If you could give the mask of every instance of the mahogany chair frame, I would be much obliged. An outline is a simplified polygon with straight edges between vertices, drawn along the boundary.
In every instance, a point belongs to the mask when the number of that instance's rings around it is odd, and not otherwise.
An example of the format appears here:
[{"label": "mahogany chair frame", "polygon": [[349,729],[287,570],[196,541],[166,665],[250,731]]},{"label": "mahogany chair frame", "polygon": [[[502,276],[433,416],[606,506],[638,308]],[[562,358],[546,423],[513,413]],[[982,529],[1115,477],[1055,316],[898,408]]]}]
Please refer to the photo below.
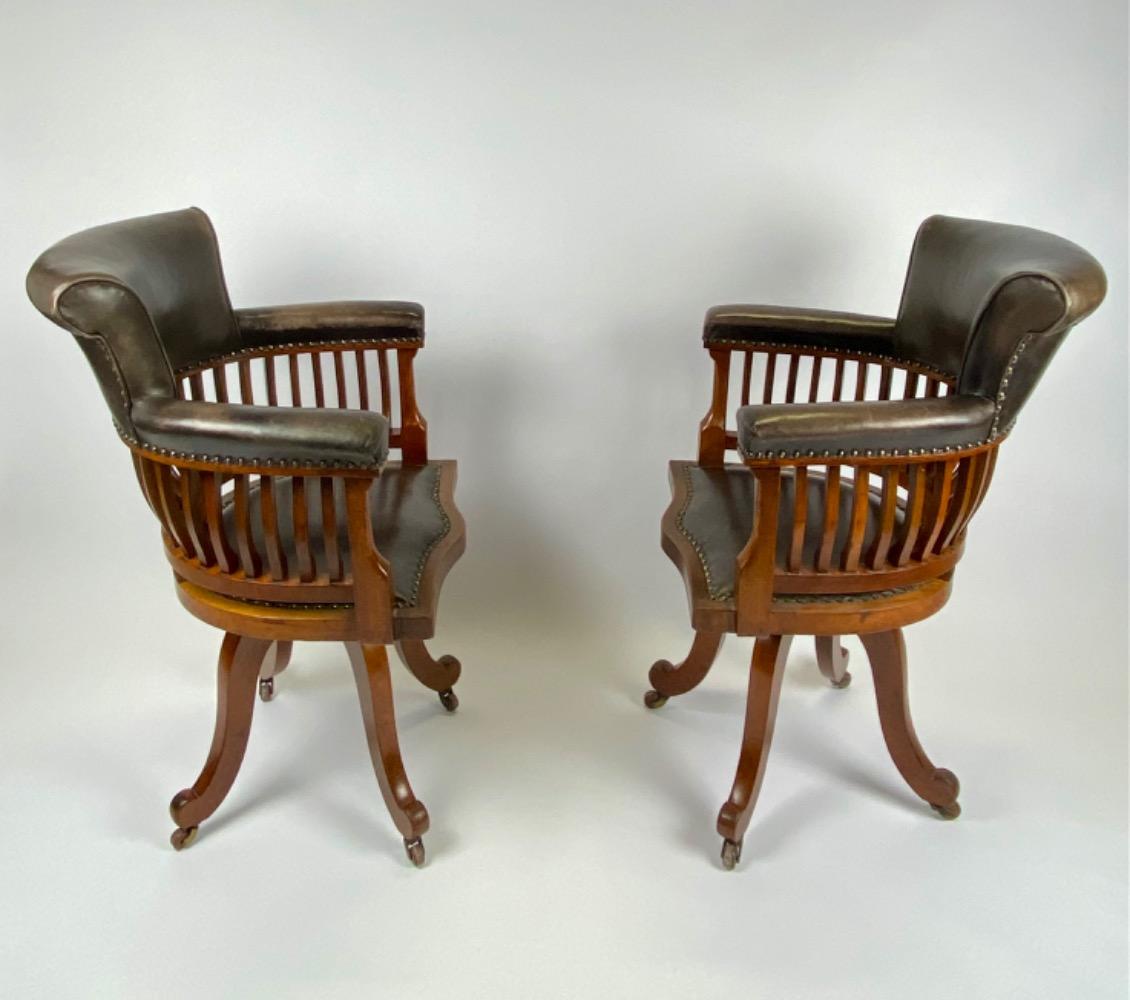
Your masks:
[{"label": "mahogany chair frame", "polygon": [[[388,443],[401,451],[401,462],[370,469],[335,469],[326,464],[271,466],[225,461],[222,457],[175,454],[128,440],[141,490],[161,525],[166,555],[173,569],[179,600],[193,615],[227,633],[220,656],[216,730],[210,753],[195,785],[176,794],[169,809],[177,826],[170,840],[178,850],[194,842],[199,825],[218,808],[232,785],[246,746],[256,691],[264,702],[275,698],[277,677],[289,663],[292,643],[299,640],[342,641],[347,647],[359,693],[374,769],[386,804],[413,864],[424,863],[422,836],[429,827],[428,812],[412,791],[400,756],[385,647],[393,644],[406,667],[453,713],[459,704],[453,689],[462,667],[450,654],[433,659],[424,642],[434,634],[437,602],[443,579],[465,548],[465,525],[454,503],[455,463],[447,460],[437,486],[449,529],[419,567],[416,602],[407,607],[394,600],[388,564],[373,540],[369,490],[384,470],[427,464],[427,426],[417,404],[413,366],[420,344],[415,341],[360,339],[272,346],[235,352],[177,371],[180,398],[269,405],[356,406],[375,409],[392,420],[394,392],[400,405]],[[290,518],[295,530],[290,559],[280,536],[276,495],[282,478],[289,478]],[[343,494],[351,564],[342,559],[335,493]],[[248,497],[259,491],[262,538],[257,542]],[[321,517],[309,517],[309,497],[319,494]],[[229,503],[235,517],[223,516]]]},{"label": "mahogany chair frame", "polygon": [[[870,658],[883,734],[896,767],[915,793],[947,820],[959,815],[957,778],[929,761],[915,734],[907,696],[905,647],[900,629],[937,612],[949,598],[954,567],[962,554],[968,525],[987,494],[1004,432],[989,439],[937,455],[932,448],[899,453],[803,454],[744,456],[740,462],[757,481],[750,539],[738,555],[735,592],[729,600],[712,597],[703,562],[681,522],[689,501],[688,462],[671,462],[672,500],[662,520],[662,547],[684,576],[695,636],[689,655],[677,665],[661,659],[650,669],[645,705],[654,709],[697,686],[707,675],[727,633],[755,637],[742,748],[731,792],[717,819],[724,868],[735,867],[763,779],[786,659],[793,635],[814,635],[820,672],[834,687],[845,688],[851,679],[840,636],[858,634]],[[737,342],[709,347],[714,372],[711,405],[700,425],[698,467],[722,469],[737,446],[737,434],[727,426],[732,384],[738,384],[738,405],[934,398],[951,393],[956,379],[920,364],[858,352],[772,343]],[[816,475],[823,477],[826,500],[821,524],[807,524],[807,503],[781,505],[782,479],[789,476],[800,499]],[[880,529],[865,547],[868,505],[878,497]],[[841,532],[838,490],[851,495],[848,531]],[[791,540],[785,565],[778,566],[776,539],[783,530]],[[807,561],[805,541],[814,531],[820,543]]]}]

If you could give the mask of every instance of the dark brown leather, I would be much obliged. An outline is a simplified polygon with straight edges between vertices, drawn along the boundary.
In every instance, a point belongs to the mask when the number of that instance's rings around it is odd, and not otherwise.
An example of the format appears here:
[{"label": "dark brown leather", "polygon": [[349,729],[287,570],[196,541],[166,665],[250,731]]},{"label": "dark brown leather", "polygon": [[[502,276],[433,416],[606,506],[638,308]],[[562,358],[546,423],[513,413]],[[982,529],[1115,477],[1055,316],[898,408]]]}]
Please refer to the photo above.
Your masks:
[{"label": "dark brown leather", "polygon": [[183,403],[175,402],[175,377],[177,370],[246,348],[309,341],[351,339],[423,340],[423,308],[411,302],[333,302],[232,311],[224,279],[215,234],[208,218],[200,209],[190,209],[125,220],[89,229],[62,240],[39,256],[26,278],[29,297],[43,314],[72,333],[88,357],[120,432],[143,444],[185,453],[292,462],[319,460],[333,465],[373,467],[387,455],[387,422],[375,414]]},{"label": "dark brown leather", "polygon": [[947,397],[886,401],[838,402],[782,405],[760,404],[739,408],[736,423],[739,451],[747,457],[815,455],[905,453],[912,449],[919,451],[960,448],[983,441],[989,436],[995,413],[994,403],[979,396],[951,396]]},{"label": "dark brown leather", "polygon": [[[746,467],[705,468],[688,462],[679,468],[688,478],[688,501],[680,520],[680,527],[692,542],[702,561],[707,577],[709,595],[716,600],[732,600],[735,585],[737,557],[748,541],[752,529],[756,479]],[[822,473],[810,471],[805,492],[807,504],[807,527],[802,557],[804,565],[812,565],[821,537],[826,497],[826,483]],[[796,492],[792,469],[785,469],[781,478],[781,504],[776,559],[778,568],[784,570],[790,546]],[[839,556],[847,544],[850,531],[853,490],[844,488],[839,491],[839,515],[836,541],[833,550],[834,558]],[[880,494],[872,489],[864,545],[864,552],[878,530]],[[896,525],[902,525],[902,513],[900,509],[896,514]]]},{"label": "dark brown leather", "polygon": [[[451,466],[435,463],[405,468],[390,464],[375,480],[370,492],[369,503],[374,538],[378,551],[389,561],[395,598],[399,606],[412,606],[417,602],[420,574],[429,553],[448,532],[450,521],[439,500],[441,478]],[[295,566],[297,558],[294,536],[292,491],[296,481],[288,477],[274,478],[276,508],[282,547],[289,566]],[[350,551],[345,512],[344,488],[340,479],[335,481],[335,504],[338,546],[347,572],[350,564]],[[249,514],[253,537],[259,553],[265,552],[258,484],[249,491]],[[322,524],[321,490],[306,485],[307,520],[309,524]],[[317,575],[327,573],[326,555],[319,532],[310,532],[310,543]],[[234,509],[228,504],[224,510],[225,527],[228,538],[236,538]]]},{"label": "dark brown leather", "polygon": [[130,408],[135,400],[148,395],[173,396],[173,370],[194,361],[233,351],[240,346],[211,223],[201,210],[193,208],[99,226],[63,239],[39,256],[27,276],[27,291],[33,303],[46,316],[75,335],[95,371],[105,397],[120,428],[131,430]]},{"label": "dark brown leather", "polygon": [[705,321],[703,339],[707,347],[728,341],[763,342],[784,346],[795,345],[826,348],[847,352],[889,355],[893,352],[894,319],[822,310],[763,305],[719,305],[708,310]]},{"label": "dark brown leather", "polygon": [[290,343],[356,339],[376,339],[424,341],[424,310],[418,303],[393,301],[346,301],[236,309],[235,317],[245,347],[286,345]]},{"label": "dark brown leather", "polygon": [[209,456],[214,460],[231,458],[249,464],[311,465],[340,468],[380,466],[388,456],[389,426],[386,417],[368,410],[287,408],[148,397],[135,402],[131,413],[140,440],[152,447],[188,455]]}]

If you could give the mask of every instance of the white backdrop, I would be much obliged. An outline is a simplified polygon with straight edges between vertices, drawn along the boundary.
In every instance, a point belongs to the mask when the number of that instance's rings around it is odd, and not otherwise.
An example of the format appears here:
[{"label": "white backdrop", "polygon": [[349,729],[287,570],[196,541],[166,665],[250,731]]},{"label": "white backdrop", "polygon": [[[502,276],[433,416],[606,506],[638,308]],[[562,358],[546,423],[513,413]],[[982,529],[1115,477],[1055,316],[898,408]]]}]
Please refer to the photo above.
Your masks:
[{"label": "white backdrop", "polygon": [[[714,996],[740,989],[780,996],[1124,996],[1126,935],[1127,15],[1122,1],[952,3],[421,3],[9,3],[0,8],[0,298],[7,329],[3,384],[4,525],[0,868],[0,990],[11,996],[248,995],[531,996]],[[217,636],[177,608],[156,534],[92,377],[69,337],[37,316],[22,292],[27,266],[48,243],[88,225],[192,204],[213,216],[236,305],[354,297],[419,299],[429,316],[418,381],[435,457],[458,457],[470,550],[447,584],[437,647],[464,660],[463,709],[449,720],[403,672],[396,677],[408,771],[433,817],[428,869],[407,871],[369,773],[344,657],[328,646],[299,649],[279,701],[259,713],[242,779],[197,846],[180,856],[167,849],[166,798],[193,778],[207,748]],[[893,314],[916,224],[935,211],[1026,224],[1071,237],[1100,258],[1111,280],[1107,303],[1067,341],[1006,446],[947,610],[909,633],[916,713],[927,750],[962,777],[964,814],[958,824],[931,823],[885,758],[859,648],[848,693],[822,690],[805,644],[794,654],[765,787],[738,874],[718,872],[713,821],[736,762],[748,644],[732,641],[703,689],[651,716],[638,704],[652,659],[682,657],[690,636],[681,582],[657,546],[669,458],[692,456],[711,376],[698,336],[705,307],[723,301],[762,301]]]}]

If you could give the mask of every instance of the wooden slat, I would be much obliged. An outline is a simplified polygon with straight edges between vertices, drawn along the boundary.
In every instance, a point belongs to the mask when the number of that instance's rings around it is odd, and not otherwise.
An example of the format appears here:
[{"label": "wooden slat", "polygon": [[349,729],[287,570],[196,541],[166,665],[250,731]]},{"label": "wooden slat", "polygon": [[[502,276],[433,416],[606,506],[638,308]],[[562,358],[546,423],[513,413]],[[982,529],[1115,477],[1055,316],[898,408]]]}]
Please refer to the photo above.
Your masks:
[{"label": "wooden slat", "polygon": [[321,363],[322,357],[321,352],[311,352],[314,385],[315,405],[318,408],[325,408],[325,394],[322,365]]},{"label": "wooden slat", "polygon": [[391,420],[391,394],[389,370],[388,355],[388,349],[378,349],[377,352],[381,402],[381,414]]},{"label": "wooden slat", "polygon": [[177,473],[169,466],[163,463],[153,463],[156,486],[156,497],[162,522],[170,534],[175,545],[190,558],[195,554],[182,510]]},{"label": "wooden slat", "polygon": [[152,472],[149,467],[152,463],[136,454],[131,452],[131,456],[137,479],[148,506],[158,517],[164,528],[164,520],[156,500],[156,488],[151,482]]},{"label": "wooden slat", "polygon": [[366,368],[366,355],[364,350],[360,349],[355,351],[355,359],[357,374],[357,380],[359,396],[359,404],[360,408],[365,410],[369,409],[368,375]]},{"label": "wooden slat", "polygon": [[832,396],[833,401],[842,401],[845,361],[843,358],[836,358],[834,373],[834,380]]},{"label": "wooden slat", "polygon": [[918,463],[907,466],[908,493],[901,536],[893,559],[894,565],[900,567],[908,564],[921,527],[925,497],[926,465]]},{"label": "wooden slat", "polygon": [[889,400],[891,397],[893,370],[892,365],[884,363],[881,367],[881,373],[878,397],[881,400]]},{"label": "wooden slat", "polygon": [[775,378],[775,373],[777,356],[776,352],[768,352],[763,387],[763,393],[762,404],[770,404],[773,400],[773,393]]},{"label": "wooden slat", "polygon": [[216,398],[217,402],[225,403],[228,402],[228,393],[226,371],[224,363],[218,363],[212,367],[211,371]]},{"label": "wooden slat", "polygon": [[315,579],[316,571],[315,561],[310,543],[310,539],[307,494],[307,479],[303,477],[294,477],[291,482],[292,506],[292,522],[294,529],[294,539],[298,578],[305,583]]},{"label": "wooden slat", "polygon": [[916,398],[920,376],[917,372],[908,372],[904,388],[903,398],[906,399]]},{"label": "wooden slat", "polygon": [[237,566],[237,557],[228,541],[223,524],[221,490],[223,479],[219,473],[201,473],[201,487],[205,520],[210,543],[215,556],[216,564],[221,571],[227,573],[235,573]]},{"label": "wooden slat", "polygon": [[741,405],[748,405],[750,401],[750,392],[754,351],[748,350],[743,353],[743,366],[741,388]]},{"label": "wooden slat", "polygon": [[933,463],[930,476],[931,482],[930,493],[925,511],[924,522],[925,531],[915,548],[914,558],[918,560],[928,558],[941,532],[953,491],[955,471],[958,463],[958,459],[949,459],[944,462]]},{"label": "wooden slat", "polygon": [[209,566],[214,565],[215,557],[211,545],[203,512],[202,490],[200,480],[201,474],[198,470],[179,469],[180,505],[184,515],[188,537],[191,542],[192,552],[202,564]]},{"label": "wooden slat", "polygon": [[194,400],[202,401],[206,398],[202,373],[197,372],[189,376],[189,383],[191,390],[191,399]]},{"label": "wooden slat", "polygon": [[238,364],[239,381],[241,398],[241,403],[246,404],[254,404],[254,399],[253,384],[251,370],[251,363],[249,359],[239,359]]},{"label": "wooden slat", "polygon": [[958,469],[954,490],[954,499],[947,514],[946,519],[934,549],[935,553],[941,553],[950,547],[957,535],[958,530],[972,504],[975,494],[974,490],[979,472],[978,465],[985,461],[985,454],[981,452],[961,460]]},{"label": "wooden slat", "polygon": [[827,572],[830,568],[838,528],[841,467],[837,465],[827,466],[825,482],[824,519],[821,540],[814,566],[817,572]]},{"label": "wooden slat", "polygon": [[345,370],[344,365],[344,356],[343,352],[339,350],[332,351],[335,376],[335,384],[337,396],[337,408],[347,408],[348,400]]},{"label": "wooden slat", "polygon": [[809,387],[808,402],[812,403],[817,401],[819,392],[820,380],[822,364],[824,359],[822,355],[814,355],[812,362],[812,369]]},{"label": "wooden slat", "polygon": [[789,355],[789,365],[787,374],[786,395],[785,402],[790,404],[795,402],[800,356],[797,352]]},{"label": "wooden slat", "polygon": [[852,508],[849,534],[841,562],[842,569],[846,572],[853,572],[858,569],[864,541],[870,502],[869,494],[870,476],[864,467],[856,467],[854,471]]},{"label": "wooden slat", "polygon": [[266,558],[272,579],[280,581],[287,579],[288,571],[286,555],[283,549],[280,536],[274,477],[270,476],[261,476],[259,481],[260,493],[260,509],[264,539]]},{"label": "wooden slat", "polygon": [[323,542],[327,565],[327,573],[331,582],[340,581],[345,575],[338,540],[337,518],[334,500],[334,480],[330,477],[322,477],[320,481],[320,500],[322,523]]},{"label": "wooden slat", "polygon": [[267,404],[270,406],[278,406],[278,398],[277,383],[275,367],[275,360],[273,356],[268,356],[261,359],[264,365],[264,372],[267,395]]},{"label": "wooden slat", "polygon": [[288,356],[288,367],[290,383],[292,406],[300,407],[302,403],[300,371],[299,356],[297,353],[293,353]]},{"label": "wooden slat", "polygon": [[938,397],[940,384],[939,380],[933,377],[927,377],[926,382],[925,398],[934,398]]},{"label": "wooden slat", "polygon": [[794,500],[790,547],[786,567],[791,572],[797,572],[802,569],[803,551],[807,523],[808,493],[808,470],[806,466],[797,466],[794,471]]},{"label": "wooden slat", "polygon": [[857,362],[857,369],[855,393],[854,397],[856,401],[863,401],[866,397],[866,392],[868,376],[868,364],[861,360]]},{"label": "wooden slat", "polygon": [[882,491],[878,516],[878,528],[874,539],[865,557],[866,565],[875,570],[883,568],[886,562],[891,543],[893,537],[898,506],[898,489],[900,478],[900,468],[896,466],[887,466],[882,468]]},{"label": "wooden slat", "polygon": [[250,493],[250,476],[241,474],[234,477],[233,488],[233,509],[236,545],[243,574],[249,578],[257,578],[262,572],[262,563],[254,541],[251,525],[249,497]]}]

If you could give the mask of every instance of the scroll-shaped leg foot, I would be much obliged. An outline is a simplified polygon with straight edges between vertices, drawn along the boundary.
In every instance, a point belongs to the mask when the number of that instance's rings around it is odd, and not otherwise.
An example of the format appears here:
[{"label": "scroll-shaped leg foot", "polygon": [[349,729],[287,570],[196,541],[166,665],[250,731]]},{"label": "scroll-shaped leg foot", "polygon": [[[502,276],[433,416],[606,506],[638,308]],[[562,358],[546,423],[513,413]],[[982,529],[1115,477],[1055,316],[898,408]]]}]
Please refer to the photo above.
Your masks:
[{"label": "scroll-shaped leg foot", "polygon": [[459,700],[452,689],[461,674],[461,665],[458,659],[450,655],[443,655],[437,660],[433,659],[422,640],[401,639],[394,644],[401,660],[409,671],[425,686],[438,693],[440,702],[448,712],[453,712],[458,708]]},{"label": "scroll-shaped leg foot", "polygon": [[273,643],[261,669],[258,690],[260,699],[265,702],[273,700],[276,694],[276,688],[275,679],[288,667],[290,661],[293,643],[288,641],[279,641]]},{"label": "scroll-shaped leg foot", "polygon": [[649,670],[649,681],[654,689],[645,693],[644,702],[648,708],[660,708],[670,697],[687,693],[699,684],[709,671],[722,645],[725,633],[696,632],[691,649],[684,661],[676,666],[665,660],[658,660]]},{"label": "scroll-shaped leg foot", "polygon": [[[349,653],[358,690],[371,758],[383,799],[397,829],[404,839],[411,860],[418,865],[423,863],[423,846],[420,838],[429,829],[429,818],[426,808],[414,795],[405,772],[398,741],[387,655],[385,646],[347,642],[346,646]],[[413,855],[414,845],[419,849]]]},{"label": "scroll-shaped leg foot", "polygon": [[757,639],[752,656],[742,747],[731,793],[719,813],[716,829],[724,840],[722,856],[723,866],[730,870],[740,859],[742,842],[759,794],[771,742],[781,687],[791,636],[770,636]]},{"label": "scroll-shaped leg foot", "polygon": [[952,772],[934,766],[918,741],[911,718],[907,687],[907,663],[905,645],[901,629],[860,635],[871,663],[882,730],[888,750],[901,775],[914,792],[932,806],[937,813],[947,819],[955,818],[961,813],[957,801],[960,788],[958,780]]},{"label": "scroll-shaped leg foot", "polygon": [[816,636],[815,640],[817,660],[821,674],[830,682],[832,686],[841,689],[847,687],[850,683],[852,678],[847,669],[849,655],[847,650],[843,648],[839,636]]},{"label": "scroll-shaped leg foot", "polygon": [[231,788],[244,757],[252,719],[257,682],[261,665],[271,645],[269,640],[253,639],[229,633],[224,638],[219,659],[217,711],[213,741],[204,767],[193,786],[178,793],[172,800],[169,811],[178,828],[170,839],[177,851],[187,847],[195,840],[198,826],[218,808]]}]

